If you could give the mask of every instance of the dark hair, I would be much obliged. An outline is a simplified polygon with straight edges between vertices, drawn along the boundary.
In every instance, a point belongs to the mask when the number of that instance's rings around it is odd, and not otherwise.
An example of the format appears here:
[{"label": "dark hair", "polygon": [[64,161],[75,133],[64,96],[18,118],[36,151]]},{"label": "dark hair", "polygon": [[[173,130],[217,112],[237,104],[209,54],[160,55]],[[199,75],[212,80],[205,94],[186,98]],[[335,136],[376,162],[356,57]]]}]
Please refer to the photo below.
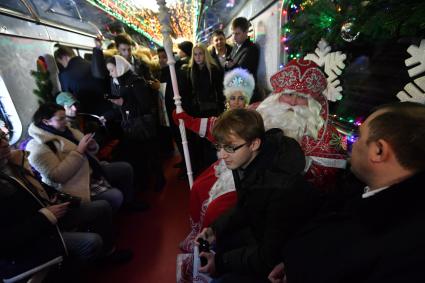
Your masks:
[{"label": "dark hair", "polygon": [[165,48],[161,47],[158,47],[157,49],[157,53],[163,52],[166,53]]},{"label": "dark hair", "polygon": [[240,28],[243,32],[247,32],[250,26],[250,24],[248,20],[246,18],[242,17],[237,17],[239,18],[234,19],[232,23],[232,27],[233,29],[238,28]]},{"label": "dark hair", "polygon": [[263,120],[261,116],[257,111],[248,109],[236,109],[232,110],[229,110],[225,112],[219,117],[215,123],[212,133],[217,142],[225,144],[229,144],[229,139],[231,135],[235,135],[243,139],[248,142],[254,141],[257,137],[261,139],[264,135],[265,131],[264,124]]},{"label": "dark hair", "polygon": [[49,119],[53,117],[56,112],[61,110],[65,111],[64,107],[58,104],[54,103],[47,103],[40,105],[38,109],[36,111],[33,116],[33,121],[36,126],[40,126],[44,119]]},{"label": "dark hair", "polygon": [[223,31],[221,30],[216,30],[211,34],[211,38],[213,38],[215,36],[221,36],[225,37],[225,35]]},{"label": "dark hair", "polygon": [[376,111],[383,112],[371,120],[368,125],[369,129],[369,135],[367,143],[373,142],[382,139],[389,143],[394,152],[397,159],[401,166],[407,169],[420,171],[425,170],[425,105],[411,102],[401,102],[380,106]]},{"label": "dark hair", "polygon": [[76,55],[72,48],[71,48],[67,46],[58,45],[58,47],[54,52],[54,57],[56,60],[61,59],[65,56],[67,56],[71,57],[71,58],[76,56]]},{"label": "dark hair", "polygon": [[114,40],[116,45],[116,49],[117,47],[118,49],[120,44],[125,44],[131,46],[133,45],[133,41],[129,35],[125,33],[121,34],[120,34],[116,36],[115,36]]},{"label": "dark hair", "polygon": [[110,63],[116,66],[116,60],[114,56],[109,56],[111,57],[106,57],[105,60],[105,65],[109,63]]}]

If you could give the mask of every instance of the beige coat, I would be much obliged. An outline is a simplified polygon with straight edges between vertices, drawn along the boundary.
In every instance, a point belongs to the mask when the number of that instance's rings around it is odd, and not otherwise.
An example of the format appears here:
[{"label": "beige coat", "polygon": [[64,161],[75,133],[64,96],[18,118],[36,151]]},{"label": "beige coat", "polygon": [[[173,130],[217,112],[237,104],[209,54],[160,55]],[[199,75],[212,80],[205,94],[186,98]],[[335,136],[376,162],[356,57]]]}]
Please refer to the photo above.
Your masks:
[{"label": "beige coat", "polygon": [[[77,145],[62,137],[48,132],[32,124],[31,124],[28,130],[29,135],[33,138],[27,145],[26,150],[30,152],[28,159],[31,165],[41,174],[43,182],[57,189],[75,196],[81,197],[85,201],[90,201],[90,177],[91,171],[87,157],[81,154],[77,150]],[[82,133],[76,129],[70,128],[71,131],[76,139],[79,140],[83,137]],[[52,141],[58,152],[53,152],[45,142]]]}]

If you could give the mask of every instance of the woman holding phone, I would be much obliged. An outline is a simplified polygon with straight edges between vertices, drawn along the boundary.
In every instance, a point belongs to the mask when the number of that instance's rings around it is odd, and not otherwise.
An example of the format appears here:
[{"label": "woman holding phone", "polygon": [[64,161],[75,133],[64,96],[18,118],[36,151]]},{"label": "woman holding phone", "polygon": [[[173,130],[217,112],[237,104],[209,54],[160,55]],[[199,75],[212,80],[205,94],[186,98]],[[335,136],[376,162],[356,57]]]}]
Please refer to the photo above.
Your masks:
[{"label": "woman holding phone", "polygon": [[[30,154],[28,158],[31,164],[41,175],[42,181],[58,190],[80,197],[84,201],[97,200],[102,199],[108,201],[112,208],[116,210],[120,207],[123,201],[123,193],[109,184],[109,181],[113,182],[115,176],[108,174],[109,169],[101,165],[94,155],[98,149],[98,144],[93,140],[94,133],[84,135],[79,131],[68,126],[64,108],[57,104],[51,103],[47,103],[40,106],[33,116],[33,122],[28,129],[28,133],[32,138],[28,143],[26,149]],[[121,187],[123,191],[131,188],[125,188]],[[125,168],[121,165],[121,169]]]}]

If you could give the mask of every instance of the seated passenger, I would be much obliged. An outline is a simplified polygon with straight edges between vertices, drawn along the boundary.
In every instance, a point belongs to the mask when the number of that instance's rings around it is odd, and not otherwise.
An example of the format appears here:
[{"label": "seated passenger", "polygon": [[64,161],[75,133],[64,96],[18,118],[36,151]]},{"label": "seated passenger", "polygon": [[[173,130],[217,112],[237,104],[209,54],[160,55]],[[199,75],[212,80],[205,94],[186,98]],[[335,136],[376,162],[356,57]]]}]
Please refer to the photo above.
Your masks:
[{"label": "seated passenger", "polygon": [[308,185],[301,174],[305,165],[304,155],[299,145],[294,139],[284,136],[280,129],[273,129],[265,131],[262,118],[255,110],[237,109],[225,112],[214,125],[213,136],[218,143],[217,148],[220,157],[232,172],[237,191],[237,202],[236,206],[218,218],[197,236],[216,246],[216,253],[208,252],[203,252],[199,255],[206,258],[208,262],[198,271],[221,277],[222,282],[266,282],[268,274],[278,261],[280,251],[299,226],[306,222],[315,213],[317,204],[315,196],[315,190]]},{"label": "seated passenger", "polygon": [[56,103],[59,105],[63,106],[65,110],[66,119],[70,126],[73,128],[80,130],[80,125],[78,124],[77,117],[77,106],[78,102],[70,93],[66,92],[60,92],[56,97]]},{"label": "seated passenger", "polygon": [[[92,154],[96,152],[98,148],[97,144],[93,139],[93,134],[84,135],[79,131],[69,127],[66,121],[65,111],[63,107],[59,105],[51,103],[41,105],[34,115],[33,122],[27,131],[32,138],[28,143],[26,149],[30,152],[29,159],[32,166],[41,174],[43,182],[59,190],[81,198],[85,201],[104,199],[108,201],[115,211],[121,206],[123,199],[123,195],[120,190],[112,187],[108,182],[122,181],[122,173],[128,176],[132,176],[131,167],[127,164],[118,165],[123,169],[116,175],[114,171],[102,166]],[[119,188],[131,195],[133,189],[129,186],[123,186]]]},{"label": "seated passenger", "polygon": [[326,77],[314,62],[307,60],[296,59],[291,61],[280,71],[271,77],[270,81],[274,89],[273,94],[260,103],[256,110],[262,115],[266,129],[279,128],[283,130],[286,136],[292,137],[300,143],[306,157],[305,179],[322,191],[330,191],[335,189],[337,176],[346,166],[346,144],[342,137],[329,121],[328,104],[327,98],[323,93],[327,86]]},{"label": "seated passenger", "polygon": [[[223,160],[214,163],[210,166],[194,180],[190,195],[190,217],[191,231],[185,239],[180,244],[180,248],[185,252],[192,252],[195,238],[203,228],[208,226],[212,221],[236,203],[236,199],[235,188],[232,175],[231,170],[227,169]],[[253,92],[255,85],[254,77],[244,69],[238,68],[226,73],[224,80],[224,94],[226,98],[226,109],[238,109],[247,107]],[[177,123],[177,119],[183,119],[186,128],[213,142],[212,129],[218,117],[198,118],[189,116],[186,112],[173,115]],[[218,204],[214,204],[217,198]]]},{"label": "seated passenger", "polygon": [[[107,254],[113,249],[112,236],[112,214],[110,205],[102,200],[89,203],[83,203],[77,207],[73,207],[70,202],[59,203],[55,202],[55,197],[51,197],[33,175],[30,168],[24,151],[10,149],[5,133],[0,130],[0,224],[1,228],[0,239],[0,279],[10,278],[39,266],[57,257],[68,255],[82,263],[91,262],[103,254]],[[89,227],[91,232],[86,232]]]},{"label": "seated passenger", "polygon": [[278,265],[269,276],[271,282],[283,282],[283,273],[285,270],[287,283],[296,282],[300,283],[321,282],[331,283],[342,282],[394,283],[399,282],[419,283],[425,281],[425,271],[423,267],[425,260],[425,228],[423,224],[425,220],[425,208],[423,204],[425,197],[424,185],[425,179],[425,105],[408,102],[402,102],[383,106],[371,114],[360,127],[360,135],[353,147],[351,161],[351,171],[367,186],[360,189],[355,197],[346,199],[340,209],[328,211],[314,219],[291,240],[283,251],[283,264]]}]

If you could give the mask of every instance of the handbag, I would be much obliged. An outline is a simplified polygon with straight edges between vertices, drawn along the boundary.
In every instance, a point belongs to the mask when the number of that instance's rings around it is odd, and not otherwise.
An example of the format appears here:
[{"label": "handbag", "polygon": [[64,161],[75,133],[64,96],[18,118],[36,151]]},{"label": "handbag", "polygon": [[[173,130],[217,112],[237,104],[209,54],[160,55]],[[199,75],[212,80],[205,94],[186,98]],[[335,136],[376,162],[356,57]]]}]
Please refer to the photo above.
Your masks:
[{"label": "handbag", "polygon": [[134,140],[145,141],[156,137],[156,130],[154,120],[152,114],[147,114],[139,116],[133,118],[128,118],[123,120],[121,124],[123,130],[126,137]]}]

